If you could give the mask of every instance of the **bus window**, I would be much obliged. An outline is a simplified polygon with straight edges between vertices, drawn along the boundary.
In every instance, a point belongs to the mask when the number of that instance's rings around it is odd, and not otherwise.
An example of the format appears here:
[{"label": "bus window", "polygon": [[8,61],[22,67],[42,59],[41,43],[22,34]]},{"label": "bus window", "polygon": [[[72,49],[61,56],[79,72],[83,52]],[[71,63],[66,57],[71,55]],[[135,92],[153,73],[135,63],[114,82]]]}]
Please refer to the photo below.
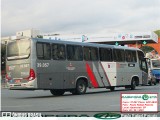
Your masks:
[{"label": "bus window", "polygon": [[125,53],[126,62],[137,62],[136,53],[136,51],[126,50]]},{"label": "bus window", "polygon": [[82,61],[83,59],[83,57],[82,46],[68,45],[67,46],[67,59],[73,61]]},{"label": "bus window", "polygon": [[160,60],[156,59],[158,60],[152,60],[152,64],[154,68],[160,68]]},{"label": "bus window", "polygon": [[114,58],[113,56],[114,60],[114,61],[119,62],[124,62],[125,60],[125,56],[124,58],[125,54],[124,50],[120,49],[113,49],[113,54]]},{"label": "bus window", "polygon": [[88,47],[84,47],[84,59],[87,61],[97,61],[98,59],[98,49],[96,48]]},{"label": "bus window", "polygon": [[112,49],[102,48],[99,49],[100,60],[103,61],[112,61]]},{"label": "bus window", "polygon": [[138,51],[138,57],[140,61],[144,58],[144,53],[142,51]]},{"label": "bus window", "polygon": [[37,49],[37,58],[43,60],[50,60],[51,58],[51,51],[50,44],[48,43],[37,43],[37,47],[36,45]]},{"label": "bus window", "polygon": [[137,60],[136,51],[132,51],[132,60],[133,62],[137,62]]},{"label": "bus window", "polygon": [[97,61],[98,59],[98,49],[96,48],[92,48],[89,50],[91,50],[90,54],[91,52],[91,60],[93,61]]},{"label": "bus window", "polygon": [[146,71],[144,72],[148,73],[148,69],[147,64],[145,60],[142,60],[141,63],[141,67],[140,65],[141,70]]},{"label": "bus window", "polygon": [[91,59],[90,53],[90,49],[88,47],[84,47],[84,58],[86,61],[90,61]]},{"label": "bus window", "polygon": [[7,48],[7,59],[10,60],[21,59],[28,58],[30,54],[30,40],[19,40],[12,42],[8,43]]},{"label": "bus window", "polygon": [[65,45],[61,44],[52,44],[52,58],[55,60],[65,60]]},{"label": "bus window", "polygon": [[144,53],[142,51],[138,51],[139,64],[140,69],[142,70],[142,61],[144,58]]}]

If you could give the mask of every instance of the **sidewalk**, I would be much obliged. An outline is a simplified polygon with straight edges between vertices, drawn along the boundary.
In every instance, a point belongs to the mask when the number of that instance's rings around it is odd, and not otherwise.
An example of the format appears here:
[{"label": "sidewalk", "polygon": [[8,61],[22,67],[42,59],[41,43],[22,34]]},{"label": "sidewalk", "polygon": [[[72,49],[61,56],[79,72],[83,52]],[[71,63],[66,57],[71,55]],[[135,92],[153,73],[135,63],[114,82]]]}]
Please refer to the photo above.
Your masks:
[{"label": "sidewalk", "polygon": [[1,88],[3,89],[7,89],[8,88],[6,83],[2,83],[1,81]]}]

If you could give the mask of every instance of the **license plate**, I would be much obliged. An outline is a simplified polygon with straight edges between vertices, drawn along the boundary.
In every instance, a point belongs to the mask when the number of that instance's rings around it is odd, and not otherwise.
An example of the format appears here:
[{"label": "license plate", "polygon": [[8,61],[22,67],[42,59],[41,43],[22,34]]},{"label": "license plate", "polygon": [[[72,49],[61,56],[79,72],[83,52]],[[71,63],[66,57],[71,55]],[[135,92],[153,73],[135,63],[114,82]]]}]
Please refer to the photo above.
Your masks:
[{"label": "license plate", "polygon": [[20,80],[15,80],[15,83],[18,83],[16,84],[20,83]]}]

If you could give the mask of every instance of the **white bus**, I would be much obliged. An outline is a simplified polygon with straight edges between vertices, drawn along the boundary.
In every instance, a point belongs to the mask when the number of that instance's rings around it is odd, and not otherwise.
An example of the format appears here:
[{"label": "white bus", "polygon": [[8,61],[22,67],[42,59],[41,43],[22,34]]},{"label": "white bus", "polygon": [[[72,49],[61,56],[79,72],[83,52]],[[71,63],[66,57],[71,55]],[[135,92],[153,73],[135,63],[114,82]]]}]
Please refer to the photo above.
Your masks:
[{"label": "white bus", "polygon": [[146,59],[144,57],[144,53],[140,49],[109,45],[97,44],[89,43],[73,42],[53,40],[42,39],[32,38],[28,38],[24,39],[16,40],[14,42],[10,42],[7,46],[6,71],[7,71],[6,78],[8,85],[11,90],[50,90],[53,95],[63,95],[66,91],[70,91],[73,94],[84,94],[87,88],[105,88],[109,89],[113,91],[115,87],[122,87],[129,88],[133,90],[139,85],[143,85],[147,84],[148,70]]}]

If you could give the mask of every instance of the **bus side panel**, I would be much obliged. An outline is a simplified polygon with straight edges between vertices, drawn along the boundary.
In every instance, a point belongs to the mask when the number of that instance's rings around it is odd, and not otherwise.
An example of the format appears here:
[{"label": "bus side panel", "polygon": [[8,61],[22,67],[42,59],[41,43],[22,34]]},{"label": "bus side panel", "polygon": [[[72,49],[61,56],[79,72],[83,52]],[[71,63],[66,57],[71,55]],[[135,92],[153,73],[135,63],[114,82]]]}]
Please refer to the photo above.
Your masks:
[{"label": "bus side panel", "polygon": [[65,62],[59,61],[54,61],[54,62],[51,60],[37,60],[37,70],[38,84],[38,88],[43,89],[63,89],[63,81],[64,65]]},{"label": "bus side panel", "polygon": [[93,72],[98,83],[99,87],[104,87],[105,85],[103,81],[103,79],[99,70],[100,68],[99,61],[97,62],[91,62],[92,67],[93,71]]},{"label": "bus side panel", "polygon": [[116,69],[117,74],[116,79],[117,77],[117,86],[126,85],[130,85],[130,81],[132,80],[130,80],[131,78],[130,74],[132,74],[131,71],[133,70],[129,69],[128,68],[128,64],[125,62],[117,62],[116,66],[117,70]]},{"label": "bus side panel", "polygon": [[101,73],[103,76],[103,81],[106,87],[109,86],[116,86],[117,85],[116,76],[116,63],[114,62],[101,62],[101,66],[103,70],[103,72]]},{"label": "bus side panel", "polygon": [[117,84],[118,86],[125,85],[131,85],[132,78],[135,76],[139,78],[139,84],[140,82],[140,76],[141,72],[139,68],[139,64],[137,63],[129,63],[125,62],[127,63],[117,63]]},{"label": "bus side panel", "polygon": [[76,80],[79,78],[85,77],[85,79],[87,75],[85,71],[86,71],[85,69],[85,65],[83,61],[67,61],[65,65],[64,80],[65,80],[64,83],[64,89],[71,89],[76,87]]}]

